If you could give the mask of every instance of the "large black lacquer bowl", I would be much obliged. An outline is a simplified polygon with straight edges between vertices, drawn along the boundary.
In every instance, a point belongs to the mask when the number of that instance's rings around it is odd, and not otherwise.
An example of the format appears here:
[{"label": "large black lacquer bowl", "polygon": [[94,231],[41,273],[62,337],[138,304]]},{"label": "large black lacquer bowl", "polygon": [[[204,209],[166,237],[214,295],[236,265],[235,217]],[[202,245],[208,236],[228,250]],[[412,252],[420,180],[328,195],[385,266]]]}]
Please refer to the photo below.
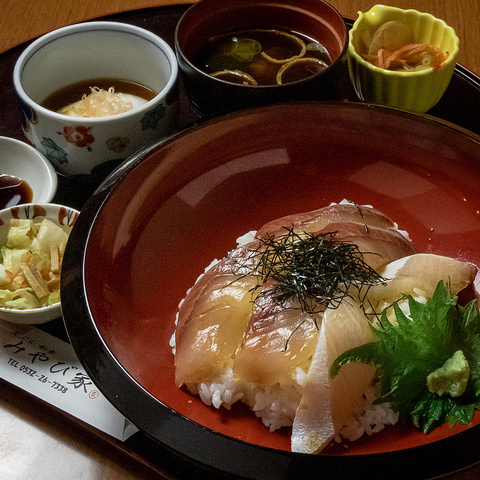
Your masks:
[{"label": "large black lacquer bowl", "polygon": [[428,435],[398,425],[349,445],[349,449],[333,446],[317,457],[289,452],[290,430],[271,433],[248,409],[238,407],[229,412],[204,405],[200,400],[174,385],[174,358],[169,344],[178,303],[212,259],[221,258],[234,247],[236,238],[276,217],[318,208],[343,199],[374,206],[393,218],[401,229],[407,230],[418,249],[480,263],[480,138],[437,120],[379,107],[344,103],[295,103],[240,112],[201,124],[140,152],[109,177],[86,204],[75,225],[65,255],[62,278],[63,315],[72,344],[92,379],[114,406],[158,444],[216,472],[253,479],[334,478],[431,478],[480,461],[479,426],[443,427]]}]

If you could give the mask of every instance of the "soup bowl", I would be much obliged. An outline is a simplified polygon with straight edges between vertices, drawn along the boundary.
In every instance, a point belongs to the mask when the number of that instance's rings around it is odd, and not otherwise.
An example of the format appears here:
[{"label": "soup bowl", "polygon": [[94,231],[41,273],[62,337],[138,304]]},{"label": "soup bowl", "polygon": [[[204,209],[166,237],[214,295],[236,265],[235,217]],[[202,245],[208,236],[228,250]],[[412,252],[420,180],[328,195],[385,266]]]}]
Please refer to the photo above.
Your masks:
[{"label": "soup bowl", "polygon": [[[235,0],[227,2],[220,0],[202,0],[189,8],[178,22],[175,34],[175,49],[181,74],[186,91],[194,107],[201,116],[208,117],[245,108],[275,103],[300,100],[334,99],[340,83],[349,78],[346,66],[347,34],[345,22],[339,13],[329,4],[321,0],[289,0],[279,1]],[[328,52],[331,58],[330,65],[309,77],[288,83],[255,86],[236,83],[227,79],[213,76],[200,68],[197,59],[200,49],[205,47],[212,39],[220,35],[254,29],[271,29],[298,34],[308,39],[319,42]]]}]

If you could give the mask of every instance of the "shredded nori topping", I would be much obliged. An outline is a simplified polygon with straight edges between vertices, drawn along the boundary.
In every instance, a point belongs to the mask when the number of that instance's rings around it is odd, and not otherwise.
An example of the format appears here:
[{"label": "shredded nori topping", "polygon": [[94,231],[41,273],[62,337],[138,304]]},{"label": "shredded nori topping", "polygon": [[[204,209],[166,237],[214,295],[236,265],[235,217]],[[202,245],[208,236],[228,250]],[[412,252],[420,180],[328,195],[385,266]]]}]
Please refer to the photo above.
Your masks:
[{"label": "shredded nori topping", "polygon": [[268,288],[264,288],[256,298],[269,295],[278,305],[285,306],[293,301],[297,300],[303,312],[313,314],[328,308],[337,308],[345,297],[352,297],[352,287],[360,294],[363,288],[382,283],[382,277],[364,261],[363,255],[356,244],[336,240],[337,232],[319,233],[315,234],[307,232],[296,233],[292,228],[285,228],[286,234],[281,236],[269,235],[265,238],[259,238],[259,247],[251,251],[249,262],[241,265],[243,269],[247,266],[250,270],[247,274],[261,277],[261,281],[255,290],[269,284]]}]

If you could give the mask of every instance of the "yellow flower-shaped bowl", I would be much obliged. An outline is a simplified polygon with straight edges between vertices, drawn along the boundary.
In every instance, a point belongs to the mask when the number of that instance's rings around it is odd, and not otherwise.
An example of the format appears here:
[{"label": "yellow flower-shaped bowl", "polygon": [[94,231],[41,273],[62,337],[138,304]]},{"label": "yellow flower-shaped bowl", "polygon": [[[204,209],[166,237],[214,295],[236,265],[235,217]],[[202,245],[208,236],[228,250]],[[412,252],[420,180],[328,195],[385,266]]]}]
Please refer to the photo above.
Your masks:
[{"label": "yellow flower-shaped bowl", "polygon": [[[419,113],[425,113],[439,101],[447,88],[453,74],[459,49],[459,40],[454,30],[444,22],[427,13],[422,13],[412,9],[404,10],[395,7],[376,5],[366,13],[358,12],[359,16],[349,33],[348,60],[350,76],[357,94],[360,99],[367,102],[375,103]],[[377,29],[385,23],[397,19],[411,28],[416,43],[423,43],[437,47],[448,54],[448,58],[437,71],[430,68],[422,70],[401,71],[387,70],[376,66],[361,57],[359,53],[364,49],[365,38],[371,38]]]}]

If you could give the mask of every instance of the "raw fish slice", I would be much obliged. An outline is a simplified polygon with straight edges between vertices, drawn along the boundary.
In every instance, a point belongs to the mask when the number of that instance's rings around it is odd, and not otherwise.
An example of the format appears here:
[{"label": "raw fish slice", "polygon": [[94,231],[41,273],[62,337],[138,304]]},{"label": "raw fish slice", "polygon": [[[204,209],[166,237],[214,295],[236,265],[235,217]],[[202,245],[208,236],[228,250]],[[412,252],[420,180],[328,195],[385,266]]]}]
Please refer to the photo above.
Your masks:
[{"label": "raw fish slice", "polygon": [[410,241],[397,230],[370,226],[367,229],[364,224],[349,222],[333,222],[328,224],[326,228],[318,233],[337,232],[335,239],[339,241],[356,244],[363,255],[364,261],[369,264],[372,268],[378,272],[387,264],[397,259],[416,253],[416,250]]},{"label": "raw fish slice", "polygon": [[[178,387],[184,383],[199,383],[207,380],[223,370],[225,366],[241,343],[253,309],[252,289],[256,286],[256,279],[248,276],[239,279],[238,275],[222,273],[215,272],[208,272],[198,280],[187,296],[179,310],[179,318],[175,336],[176,343],[175,366],[175,380]],[[223,263],[217,270],[225,268]]]},{"label": "raw fish slice", "polygon": [[383,300],[390,303],[399,299],[403,294],[415,296],[422,295],[426,297],[431,297],[439,281],[443,280],[445,284],[449,283],[452,292],[456,294],[472,283],[475,277],[477,270],[473,264],[460,261],[453,258],[432,254],[420,253],[401,258],[388,264],[380,273],[387,281],[386,285],[378,285],[371,287],[367,296],[373,301]]},{"label": "raw fish slice", "polygon": [[307,374],[304,393],[294,419],[292,434],[291,451],[305,453],[317,453],[323,449],[341,429],[345,423],[355,412],[362,400],[364,392],[370,386],[375,374],[375,367],[358,363],[348,364],[351,368],[342,372],[333,379],[330,378],[329,371],[334,360],[348,349],[373,341],[374,337],[369,322],[359,304],[350,299],[345,301],[336,309],[329,309],[325,311],[316,349]]},{"label": "raw fish slice", "polygon": [[295,232],[316,232],[322,230],[331,222],[353,222],[362,224],[373,227],[394,228],[396,224],[388,217],[379,211],[369,207],[352,204],[332,204],[332,205],[308,212],[286,216],[272,221],[264,225],[257,233],[257,237],[264,238],[268,235],[278,235],[284,233],[285,228],[293,228]]},{"label": "raw fish slice", "polygon": [[234,374],[236,378],[267,385],[272,385],[294,374],[296,367],[301,366],[311,358],[315,349],[322,313],[312,315],[301,311],[297,302],[284,306],[280,306],[267,295],[258,297],[248,327],[243,344],[236,354],[234,366]]},{"label": "raw fish slice", "polygon": [[243,274],[250,272],[249,265],[251,253],[258,245],[258,240],[238,247],[206,270],[188,292],[179,309],[175,338],[175,380],[177,385],[207,381],[223,370],[241,343],[253,309],[254,291],[258,281],[256,277]]},{"label": "raw fish slice", "polygon": [[302,453],[316,453],[334,438],[335,431],[332,419],[332,405],[330,380],[328,374],[329,369],[327,353],[327,344],[324,325],[320,329],[316,351],[308,372],[307,383],[303,397],[297,410],[293,424],[291,442],[291,451]]}]

